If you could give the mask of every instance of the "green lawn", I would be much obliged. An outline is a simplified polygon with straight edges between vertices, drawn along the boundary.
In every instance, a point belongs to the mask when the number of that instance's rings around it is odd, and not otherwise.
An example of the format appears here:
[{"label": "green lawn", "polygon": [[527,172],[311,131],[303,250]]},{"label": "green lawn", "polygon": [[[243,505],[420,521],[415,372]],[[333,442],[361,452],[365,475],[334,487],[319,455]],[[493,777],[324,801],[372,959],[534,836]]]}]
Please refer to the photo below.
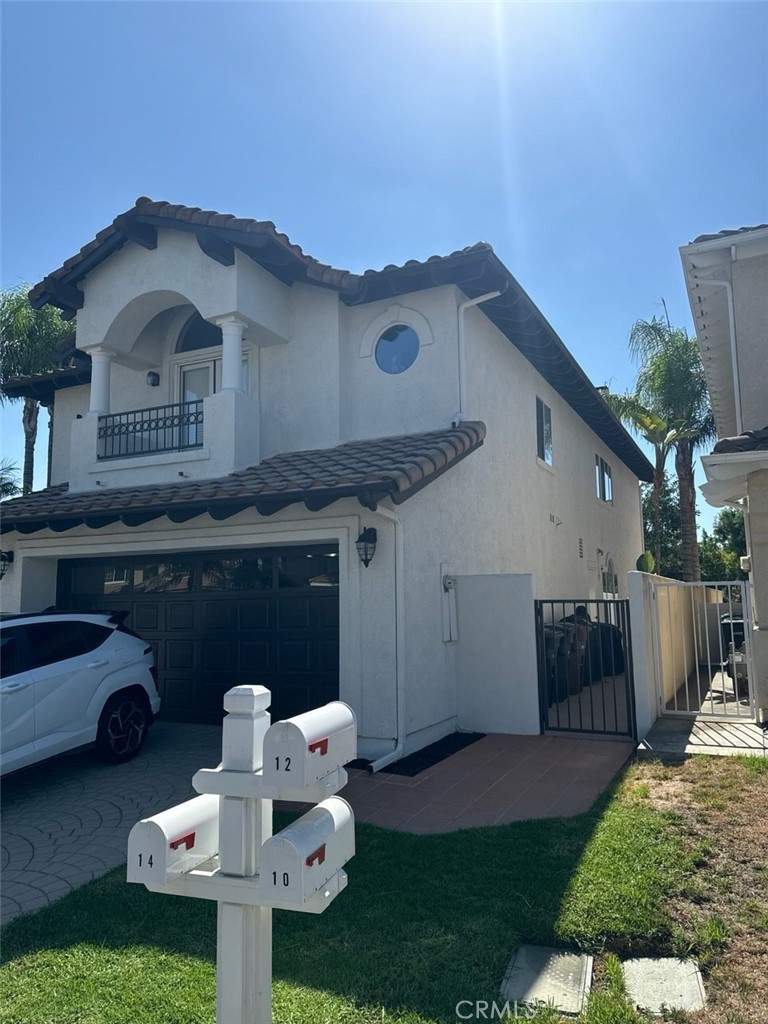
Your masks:
[{"label": "green lawn", "polygon": [[[455,1005],[461,1000],[494,1000],[511,951],[521,942],[564,945],[591,951],[641,952],[669,947],[673,935],[664,904],[691,870],[690,859],[666,819],[627,794],[606,796],[591,812],[573,819],[544,820],[436,836],[415,836],[364,825],[357,826],[357,855],[348,866],[349,886],[322,916],[274,912],[274,1008],[278,1024],[358,1024],[456,1022]],[[38,913],[15,921],[3,930],[0,1021],[9,1024],[208,1024],[214,1020],[215,905],[208,902],[148,893],[142,886],[126,884],[119,869]],[[634,1016],[599,1016],[594,1023],[636,1020]]]}]

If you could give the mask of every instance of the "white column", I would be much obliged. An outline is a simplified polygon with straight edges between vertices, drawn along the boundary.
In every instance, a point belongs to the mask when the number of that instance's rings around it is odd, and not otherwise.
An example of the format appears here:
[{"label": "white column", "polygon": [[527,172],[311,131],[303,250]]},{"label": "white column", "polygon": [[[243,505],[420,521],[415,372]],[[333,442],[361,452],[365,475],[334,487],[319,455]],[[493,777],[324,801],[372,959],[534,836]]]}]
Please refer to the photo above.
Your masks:
[{"label": "white column", "polygon": [[[272,948],[272,909],[222,902],[218,906],[217,981],[217,1023],[222,1024],[271,1024]],[[221,797],[219,819],[219,864],[222,873],[242,877],[259,875],[261,846],[272,833],[272,801],[233,797]],[[261,768],[264,736],[272,718],[266,710],[271,700],[270,691],[263,687],[241,686],[229,691],[224,697],[225,717],[223,727],[222,768],[252,773]]]},{"label": "white column", "polygon": [[242,341],[245,324],[235,317],[226,317],[217,321],[222,331],[222,390],[242,390]]},{"label": "white column", "polygon": [[97,414],[108,414],[110,410],[110,372],[113,353],[107,350],[98,348],[90,351],[92,364],[90,398],[90,412]]}]

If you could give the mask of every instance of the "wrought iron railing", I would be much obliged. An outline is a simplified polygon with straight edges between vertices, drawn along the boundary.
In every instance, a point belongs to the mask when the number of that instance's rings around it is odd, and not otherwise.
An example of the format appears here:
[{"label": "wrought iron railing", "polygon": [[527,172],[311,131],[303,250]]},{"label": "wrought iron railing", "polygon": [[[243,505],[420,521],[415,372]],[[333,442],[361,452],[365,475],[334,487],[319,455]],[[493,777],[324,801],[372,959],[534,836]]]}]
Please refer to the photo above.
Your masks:
[{"label": "wrought iron railing", "polygon": [[204,444],[204,423],[203,400],[169,405],[115,414],[100,416],[98,422],[98,439],[97,456],[99,460],[122,458],[199,448]]}]

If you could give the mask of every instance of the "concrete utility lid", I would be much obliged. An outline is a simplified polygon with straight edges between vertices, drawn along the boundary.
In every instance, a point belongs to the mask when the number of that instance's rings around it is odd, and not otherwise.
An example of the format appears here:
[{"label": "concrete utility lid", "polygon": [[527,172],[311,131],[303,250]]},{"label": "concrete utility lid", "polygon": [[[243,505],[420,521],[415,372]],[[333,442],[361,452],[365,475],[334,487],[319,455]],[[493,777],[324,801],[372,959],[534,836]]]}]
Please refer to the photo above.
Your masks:
[{"label": "concrete utility lid", "polygon": [[662,1007],[685,1011],[695,1011],[705,1007],[706,997],[702,977],[696,961],[683,961],[672,958],[639,958],[624,962],[623,969],[627,992],[633,1004],[658,1015],[662,1013]]},{"label": "concrete utility lid", "polygon": [[510,961],[501,986],[501,995],[503,1000],[520,1004],[551,1003],[562,1012],[576,1015],[583,1010],[591,983],[593,957],[570,953],[552,948],[527,945],[523,945],[516,952]]}]

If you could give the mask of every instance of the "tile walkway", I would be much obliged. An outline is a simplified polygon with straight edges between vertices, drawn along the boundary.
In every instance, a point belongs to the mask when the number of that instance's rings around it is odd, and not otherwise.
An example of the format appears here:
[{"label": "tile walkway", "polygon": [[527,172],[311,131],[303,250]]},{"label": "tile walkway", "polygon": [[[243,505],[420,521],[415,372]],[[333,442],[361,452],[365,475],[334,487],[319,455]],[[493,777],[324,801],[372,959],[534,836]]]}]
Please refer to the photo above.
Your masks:
[{"label": "tile walkway", "polygon": [[505,824],[526,819],[576,815],[590,808],[635,749],[631,742],[567,736],[523,736],[489,735],[413,778],[381,773],[373,776],[358,769],[350,771],[350,783],[341,793],[354,807],[356,820],[416,834],[451,832],[464,828]]},{"label": "tile walkway", "polygon": [[[125,765],[111,766],[99,762],[87,751],[54,760],[13,775],[2,783],[2,842],[0,850],[2,893],[1,922],[37,909],[125,862],[128,834],[135,822],[195,795],[190,783],[196,769],[220,763],[221,728],[212,726],[160,722],[155,723],[142,755]],[[355,808],[356,820],[418,834],[448,832],[469,827],[502,824],[523,819],[574,815],[588,809],[634,750],[632,743],[567,736],[512,736],[490,735],[413,778],[353,769],[343,794]]]}]

